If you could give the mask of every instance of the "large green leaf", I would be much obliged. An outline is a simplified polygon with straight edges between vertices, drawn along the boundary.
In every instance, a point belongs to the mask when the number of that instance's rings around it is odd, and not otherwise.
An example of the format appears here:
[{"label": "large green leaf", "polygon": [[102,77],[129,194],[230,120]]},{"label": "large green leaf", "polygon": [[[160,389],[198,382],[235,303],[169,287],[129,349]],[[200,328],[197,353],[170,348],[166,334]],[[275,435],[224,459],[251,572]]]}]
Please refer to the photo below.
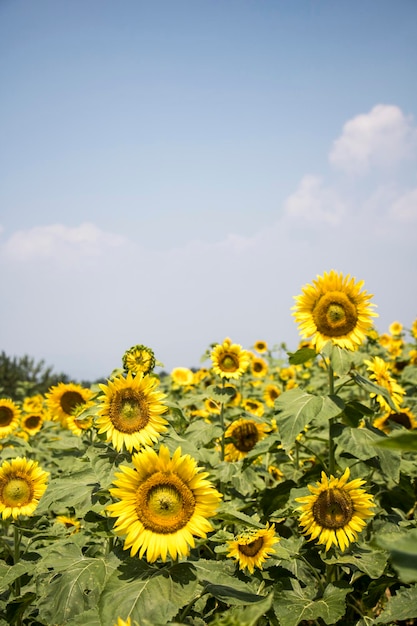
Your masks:
[{"label": "large green leaf", "polygon": [[52,479],[48,485],[47,489],[40,502],[39,508],[39,512],[44,512],[50,508],[54,510],[71,507],[75,508],[78,516],[84,515],[92,506],[92,496],[93,490],[99,488],[96,475],[90,467],[84,467],[83,469],[68,476],[61,475],[56,478]]},{"label": "large green leaf", "polygon": [[256,626],[260,618],[268,612],[271,607],[273,599],[273,594],[270,595],[249,605],[242,607],[234,607],[222,615],[231,617],[231,622],[240,626]]},{"label": "large green leaf", "polygon": [[341,435],[337,439],[338,446],[342,450],[361,460],[365,461],[377,457],[382,471],[386,477],[396,484],[399,480],[399,475],[401,458],[398,452],[383,448],[376,448],[375,444],[387,436],[382,433],[364,428],[354,428],[346,427],[341,431]]},{"label": "large green leaf", "polygon": [[198,593],[198,585],[197,578],[191,568],[187,567],[187,572],[183,571],[185,579],[176,579],[165,570],[155,571],[154,576],[139,580],[123,574],[122,570],[115,571],[107,582],[98,603],[99,612],[102,626],[113,626],[119,616],[125,620],[129,617],[134,621],[140,622],[141,616],[146,616],[149,621],[155,624],[166,624],[176,615],[181,608],[197,597]]},{"label": "large green leaf", "polygon": [[371,549],[354,545],[351,549],[351,553],[347,554],[338,554],[331,557],[321,558],[327,564],[349,565],[353,571],[358,570],[368,575],[370,578],[375,579],[379,578],[383,574],[387,561],[387,553],[384,551]]},{"label": "large green leaf", "polygon": [[325,589],[323,595],[320,599],[313,599],[315,591],[310,587],[302,588],[297,581],[292,580],[293,587],[293,591],[285,590],[277,592],[275,596],[273,607],[280,623],[286,626],[296,626],[303,620],[315,620],[321,618],[327,624],[334,624],[343,617],[345,610],[345,597],[353,588],[332,585],[330,583]]},{"label": "large green leaf", "polygon": [[331,364],[334,371],[337,375],[342,376],[346,375],[355,364],[355,352],[342,348],[336,345],[333,345],[331,350],[330,359]]},{"label": "large green leaf", "polygon": [[325,396],[323,397],[310,394],[299,388],[297,388],[283,393],[276,401],[276,406],[278,410],[276,417],[277,422],[282,441],[283,448],[288,452],[294,445],[296,438],[313,419],[327,420],[337,416],[342,412],[344,406],[340,399],[335,396]]},{"label": "large green leaf", "polygon": [[8,586],[25,574],[31,574],[35,570],[36,564],[34,561],[26,561],[22,560],[14,565],[8,565],[0,560],[0,594],[7,590]]},{"label": "large green leaf", "polygon": [[289,359],[288,360],[291,365],[303,364],[315,358],[317,354],[315,350],[311,348],[301,348],[294,353],[288,352]]},{"label": "large green leaf", "polygon": [[394,403],[387,389],[362,376],[357,371],[352,371],[350,374],[353,380],[362,388],[369,393],[379,395],[383,397],[393,411],[397,411],[398,407]]},{"label": "large green leaf", "polygon": [[379,447],[386,448],[393,450],[412,451],[417,452],[417,431],[412,431],[410,432],[396,432],[395,434],[391,434],[387,437],[374,442],[374,445]]},{"label": "large green leaf", "polygon": [[417,585],[409,588],[402,588],[398,590],[395,596],[391,596],[383,612],[375,619],[374,624],[389,624],[398,623],[399,620],[407,620],[417,618]]},{"label": "large green leaf", "polygon": [[417,582],[417,529],[414,528],[400,533],[378,534],[375,539],[376,544],[389,552],[392,564],[398,573],[400,580],[405,583]]}]

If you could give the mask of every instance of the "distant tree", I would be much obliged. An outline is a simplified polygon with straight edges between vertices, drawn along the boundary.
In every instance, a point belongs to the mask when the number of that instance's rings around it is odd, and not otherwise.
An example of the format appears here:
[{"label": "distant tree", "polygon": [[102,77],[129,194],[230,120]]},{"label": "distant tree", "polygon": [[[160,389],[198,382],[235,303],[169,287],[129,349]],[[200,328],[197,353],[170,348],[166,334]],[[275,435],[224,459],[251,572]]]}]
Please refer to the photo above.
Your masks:
[{"label": "distant tree", "polygon": [[54,373],[52,367],[46,367],[44,361],[35,362],[35,360],[27,355],[20,357],[10,357],[3,351],[0,355],[0,396],[9,398],[15,401],[21,400],[26,397],[34,395],[38,393],[43,394],[52,386],[60,382],[66,383],[71,381],[69,375]]}]

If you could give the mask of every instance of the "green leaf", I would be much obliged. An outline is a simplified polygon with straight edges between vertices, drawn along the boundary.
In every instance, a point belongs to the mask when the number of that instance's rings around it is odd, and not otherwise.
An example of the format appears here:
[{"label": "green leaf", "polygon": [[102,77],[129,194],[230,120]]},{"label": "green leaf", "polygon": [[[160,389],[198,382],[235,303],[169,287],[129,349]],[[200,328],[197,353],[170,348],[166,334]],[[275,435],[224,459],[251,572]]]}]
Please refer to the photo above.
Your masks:
[{"label": "green leaf", "polygon": [[51,480],[40,502],[39,508],[39,512],[44,512],[52,507],[54,509],[65,507],[75,507],[78,516],[81,516],[89,510],[92,506],[92,497],[93,489],[99,486],[96,476],[90,467],[85,468],[69,476],[60,476]]},{"label": "green leaf", "polygon": [[234,523],[239,522],[243,522],[247,526],[256,528],[260,529],[264,529],[265,525],[243,513],[239,511],[232,508],[230,503],[223,503],[218,509],[217,514],[217,518],[226,521]]},{"label": "green leaf", "polygon": [[250,586],[235,576],[236,566],[231,560],[225,561],[210,561],[201,559],[192,563],[200,583],[204,588],[204,590],[218,599],[233,605],[246,604],[259,601],[263,596],[256,595]]},{"label": "green leaf", "polygon": [[409,432],[402,432],[394,434],[390,434],[389,436],[374,443],[375,446],[386,448],[393,450],[412,451],[417,452],[417,432],[413,431]]},{"label": "green leaf", "polygon": [[231,623],[239,623],[240,626],[256,626],[260,618],[268,612],[271,607],[273,599],[273,593],[264,598],[244,607],[234,607],[222,615],[230,616],[231,620],[235,620]]},{"label": "green leaf", "polygon": [[327,564],[349,565],[352,570],[358,570],[368,575],[370,578],[375,579],[379,578],[384,572],[387,561],[387,552],[380,550],[374,550],[356,545],[351,548],[351,554],[340,554],[336,556],[324,558],[321,559]]},{"label": "green leaf", "polygon": [[3,562],[0,562],[0,593],[2,593],[8,589],[8,586],[23,575],[26,574],[31,574],[35,570],[36,564],[34,561],[27,561],[21,560],[15,565],[8,565]]},{"label": "green leaf", "polygon": [[315,350],[310,348],[301,348],[294,353],[288,352],[289,360],[288,358],[289,364],[293,365],[302,364],[310,360],[316,358],[317,354]]},{"label": "green leaf", "polygon": [[399,620],[405,620],[417,618],[417,585],[409,588],[402,588],[397,591],[396,595],[390,597],[384,610],[375,620],[374,624],[389,624],[398,623]]},{"label": "green leaf", "polygon": [[394,403],[387,389],[378,385],[377,384],[362,376],[356,371],[352,371],[350,374],[353,380],[362,388],[369,393],[373,394],[380,395],[384,398],[390,407],[396,412],[398,411],[398,407]]},{"label": "green leaf", "polygon": [[400,455],[395,451],[378,448],[375,447],[375,443],[387,437],[381,431],[371,430],[364,428],[355,428],[345,427],[342,431],[340,436],[336,439],[340,448],[354,457],[364,461],[377,457],[382,471],[386,477],[397,483],[399,479],[400,462],[401,460]]},{"label": "green leaf", "polygon": [[334,372],[340,376],[346,375],[351,369],[354,364],[354,352],[347,350],[336,345],[333,345],[331,350],[330,361]]},{"label": "green leaf", "polygon": [[284,392],[276,401],[276,406],[278,410],[276,417],[280,434],[282,439],[282,446],[288,452],[293,446],[296,438],[313,419],[327,420],[338,415],[342,412],[344,405],[340,399],[336,396],[327,396],[321,397],[310,394],[299,388]]},{"label": "green leaf", "polygon": [[401,533],[378,534],[375,539],[376,544],[390,553],[390,558],[393,566],[398,573],[400,580],[405,583],[417,582],[417,529],[413,528]]},{"label": "green leaf", "polygon": [[102,624],[97,607],[95,607],[78,615],[74,618],[67,621],[65,626],[102,626]]},{"label": "green leaf", "polygon": [[155,570],[153,577],[138,580],[123,573],[123,569],[114,573],[107,582],[98,603],[100,617],[103,626],[114,626],[115,618],[119,616],[126,620],[128,616],[134,621],[140,622],[141,616],[145,615],[150,622],[165,624],[176,615],[181,608],[193,600],[197,594],[197,579],[193,570],[188,564],[180,564],[187,565],[188,576],[186,580],[177,581],[166,571]]},{"label": "green leaf", "polygon": [[308,587],[303,589],[297,581],[292,580],[293,590],[291,591],[285,590],[277,592],[274,602],[273,607],[280,622],[286,626],[296,626],[303,620],[314,620],[321,618],[327,624],[334,624],[343,617],[345,610],[345,601],[346,595],[353,589],[350,587],[345,587],[329,584],[325,589],[322,598],[318,599],[313,599],[314,589]]}]

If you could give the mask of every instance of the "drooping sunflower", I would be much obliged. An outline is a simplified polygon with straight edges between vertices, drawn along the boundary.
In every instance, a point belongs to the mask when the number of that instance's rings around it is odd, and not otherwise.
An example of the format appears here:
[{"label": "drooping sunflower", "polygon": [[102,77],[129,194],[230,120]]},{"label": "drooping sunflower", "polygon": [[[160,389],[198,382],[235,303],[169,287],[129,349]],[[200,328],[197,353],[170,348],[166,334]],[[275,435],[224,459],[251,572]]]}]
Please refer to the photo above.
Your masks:
[{"label": "drooping sunflower", "polygon": [[140,559],[146,554],[147,562],[153,562],[160,557],[165,563],[168,553],[173,559],[188,555],[191,548],[195,546],[194,537],[205,538],[207,533],[212,530],[212,525],[208,518],[212,517],[222,496],[207,479],[208,473],[201,471],[195,460],[188,455],[181,455],[181,448],[177,448],[172,457],[166,445],[161,445],[159,453],[148,447],[132,456],[133,467],[121,466],[110,492],[119,501],[107,507],[113,517],[117,518],[113,531],[118,535],[126,535],[124,549],[130,549],[131,557],[138,553]]},{"label": "drooping sunflower", "polygon": [[26,432],[31,436],[35,435],[36,433],[40,431],[44,422],[44,416],[42,412],[30,412],[32,413],[22,414],[21,421],[21,426],[22,430]]},{"label": "drooping sunflower", "polygon": [[132,374],[136,374],[140,373],[145,374],[152,372],[155,366],[156,362],[153,350],[146,346],[139,344],[132,347],[124,353],[122,360],[123,366],[126,372],[131,372]]},{"label": "drooping sunflower", "polygon": [[8,461],[6,459],[0,467],[0,511],[4,520],[11,516],[14,520],[23,515],[32,515],[39,503],[40,499],[46,490],[49,473],[41,469],[39,465],[36,461],[19,457]]},{"label": "drooping sunflower", "polygon": [[[367,369],[370,373],[369,378],[377,383],[381,387],[387,390],[398,412],[400,412],[400,406],[406,393],[405,389],[402,388],[390,374],[391,369],[389,364],[384,361],[381,357],[375,357],[371,360],[364,360],[364,364],[367,365]],[[384,409],[388,411],[392,411],[392,408],[387,401],[381,394],[371,393],[370,397],[375,398],[379,405]]]},{"label": "drooping sunflower", "polygon": [[255,342],[253,347],[255,350],[257,352],[261,354],[267,352],[268,348],[268,346],[266,342],[262,340],[259,340]]},{"label": "drooping sunflower", "polygon": [[266,528],[253,531],[248,531],[239,535],[235,539],[228,542],[229,550],[227,556],[236,559],[240,569],[243,570],[247,568],[252,575],[256,567],[262,570],[263,564],[270,555],[275,552],[274,546],[280,539],[275,536],[275,524],[271,525],[267,524]]},{"label": "drooping sunflower", "polygon": [[299,522],[303,529],[303,534],[310,535],[309,540],[318,539],[318,544],[325,545],[326,552],[334,544],[344,551],[350,543],[356,541],[358,533],[366,526],[366,519],[373,516],[373,497],[361,488],[366,482],[359,478],[348,482],[351,470],[348,467],[340,478],[335,478],[332,474],[329,479],[326,474],[322,472],[321,481],[317,481],[316,485],[307,485],[312,495],[296,498],[296,501],[303,504],[300,508],[302,512]]},{"label": "drooping sunflower", "polygon": [[268,407],[273,408],[275,403],[275,401],[281,394],[282,393],[280,388],[273,384],[270,384],[265,387],[263,396],[266,403]]},{"label": "drooping sunflower", "polygon": [[194,374],[191,369],[183,367],[175,367],[171,372],[171,378],[174,383],[179,386],[188,386],[194,384]]},{"label": "drooping sunflower", "polygon": [[249,365],[251,360],[250,353],[243,349],[241,345],[232,343],[230,339],[226,338],[222,344],[217,344],[211,352],[211,356],[214,373],[223,378],[230,379],[239,379],[246,370]]},{"label": "drooping sunflower", "polygon": [[242,418],[235,421],[225,430],[225,439],[229,438],[233,440],[225,445],[225,460],[230,462],[237,461],[244,458],[255,446],[259,441],[265,438],[271,428],[265,423],[261,423],[253,420]]},{"label": "drooping sunflower", "polygon": [[61,382],[51,388],[45,395],[47,404],[47,408],[50,416],[53,421],[60,421],[62,426],[65,428],[67,427],[67,418],[72,415],[77,406],[83,405],[91,399],[93,394],[91,390],[75,383],[65,383]]},{"label": "drooping sunflower", "polygon": [[384,415],[377,418],[373,421],[373,426],[381,430],[387,434],[392,431],[394,423],[395,424],[402,426],[409,430],[417,429],[417,418],[408,407],[401,407],[401,409],[397,412],[390,411]]},{"label": "drooping sunflower", "polygon": [[307,338],[311,337],[311,341],[318,353],[329,340],[342,348],[354,350],[364,341],[368,330],[372,327],[372,318],[378,315],[372,311],[373,304],[369,302],[373,295],[361,290],[365,281],[355,282],[355,279],[332,270],[319,277],[310,284],[305,285],[302,289],[302,294],[295,297],[296,304],[292,308],[295,319],[299,326],[299,330],[302,337]]},{"label": "drooping sunflower", "polygon": [[267,374],[268,370],[268,365],[266,361],[262,358],[260,357],[253,357],[251,363],[251,371],[253,375],[253,376],[261,378],[265,376]]},{"label": "drooping sunflower", "polygon": [[121,451],[124,445],[130,453],[145,445],[151,445],[157,441],[161,433],[165,431],[167,422],[161,415],[167,411],[167,406],[162,403],[166,395],[158,390],[159,380],[155,377],[139,373],[134,376],[130,371],[126,376],[120,375],[108,381],[107,385],[102,384],[98,385],[103,393],[98,399],[102,404],[99,410],[99,417],[96,422],[99,434],[107,433],[107,442],[111,441],[116,450]]},{"label": "drooping sunflower", "polygon": [[71,531],[70,534],[73,534],[78,533],[81,527],[81,522],[75,517],[62,515],[58,515],[55,519],[57,522],[64,525],[66,529]]},{"label": "drooping sunflower", "polygon": [[19,406],[11,400],[3,397],[0,401],[0,439],[6,437],[17,429],[19,425],[21,413]]}]

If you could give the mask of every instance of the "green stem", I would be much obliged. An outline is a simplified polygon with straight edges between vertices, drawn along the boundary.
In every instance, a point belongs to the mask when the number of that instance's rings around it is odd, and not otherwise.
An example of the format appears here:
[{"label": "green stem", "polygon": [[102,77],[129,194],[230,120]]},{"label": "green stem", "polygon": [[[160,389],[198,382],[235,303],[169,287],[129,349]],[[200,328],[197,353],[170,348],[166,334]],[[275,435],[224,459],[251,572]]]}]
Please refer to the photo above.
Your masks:
[{"label": "green stem", "polygon": [[[221,461],[224,461],[225,453],[225,430],[224,409],[224,403],[222,400],[220,410],[220,424],[222,433],[221,438]],[[223,378],[222,381],[222,389],[224,389],[225,382]]]},{"label": "green stem", "polygon": [[[335,418],[331,418],[329,421],[329,461],[328,466],[330,475],[334,475],[335,469],[335,448],[336,446],[332,434],[332,427],[335,422]],[[329,395],[334,395],[334,373],[333,368],[330,363],[328,367],[329,385]]]},{"label": "green stem", "polygon": [[[14,551],[13,560],[15,566],[19,562],[20,558],[20,545],[22,536],[19,529],[15,523],[14,525]],[[15,581],[14,588],[14,592],[16,597],[20,596],[21,589],[20,580],[19,576]]]}]

